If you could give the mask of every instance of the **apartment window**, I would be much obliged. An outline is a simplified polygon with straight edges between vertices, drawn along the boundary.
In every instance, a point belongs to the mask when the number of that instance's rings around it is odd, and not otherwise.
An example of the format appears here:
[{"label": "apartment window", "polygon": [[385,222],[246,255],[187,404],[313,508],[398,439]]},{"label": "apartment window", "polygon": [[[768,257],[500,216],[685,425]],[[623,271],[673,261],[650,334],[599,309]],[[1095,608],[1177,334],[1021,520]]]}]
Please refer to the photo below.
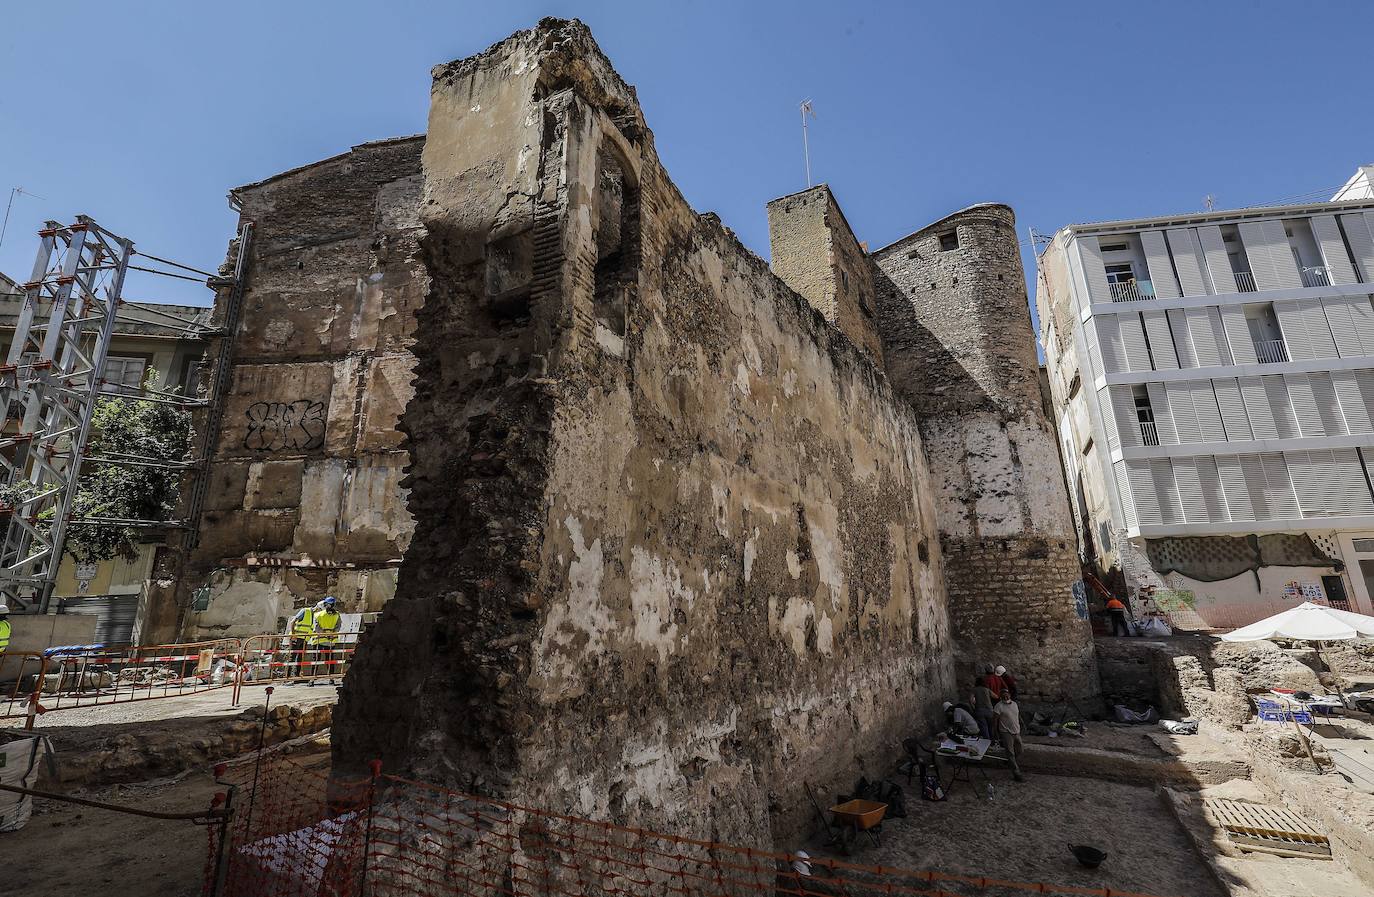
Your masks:
[{"label": "apartment window", "polygon": [[1111,264],[1105,266],[1105,270],[1109,284],[1135,282],[1135,277],[1131,263],[1121,263],[1119,264]]},{"label": "apartment window", "polygon": [[959,246],[957,231],[951,231],[939,235],[939,248],[941,252],[948,251],[957,250]]},{"label": "apartment window", "polygon": [[132,357],[107,357],[103,377],[105,383],[101,391],[126,393],[139,390],[142,386],[147,364],[147,359]]},{"label": "apartment window", "polygon": [[1115,243],[1111,244],[1100,244],[1100,251],[1105,252],[1112,252],[1125,251],[1129,248],[1127,243]]},{"label": "apartment window", "polygon": [[1144,445],[1155,446],[1160,444],[1154,416],[1147,388],[1142,385],[1132,386],[1133,396],[1136,416],[1142,439]]}]

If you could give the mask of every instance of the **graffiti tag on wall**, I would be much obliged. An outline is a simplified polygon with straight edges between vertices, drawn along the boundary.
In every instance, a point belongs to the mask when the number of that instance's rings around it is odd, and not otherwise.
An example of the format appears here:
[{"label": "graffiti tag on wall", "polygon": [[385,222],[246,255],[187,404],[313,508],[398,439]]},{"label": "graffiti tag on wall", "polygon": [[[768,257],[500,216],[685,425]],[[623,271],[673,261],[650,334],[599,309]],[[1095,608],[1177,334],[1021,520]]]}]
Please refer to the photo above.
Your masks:
[{"label": "graffiti tag on wall", "polygon": [[1192,590],[1180,589],[1157,589],[1152,596],[1158,608],[1166,612],[1175,612],[1186,608],[1192,610],[1196,610],[1196,596]]},{"label": "graffiti tag on wall", "polygon": [[246,411],[248,425],[243,447],[252,451],[313,450],[323,446],[326,426],[324,403],[317,401],[302,399],[291,402],[257,402],[249,406]]}]

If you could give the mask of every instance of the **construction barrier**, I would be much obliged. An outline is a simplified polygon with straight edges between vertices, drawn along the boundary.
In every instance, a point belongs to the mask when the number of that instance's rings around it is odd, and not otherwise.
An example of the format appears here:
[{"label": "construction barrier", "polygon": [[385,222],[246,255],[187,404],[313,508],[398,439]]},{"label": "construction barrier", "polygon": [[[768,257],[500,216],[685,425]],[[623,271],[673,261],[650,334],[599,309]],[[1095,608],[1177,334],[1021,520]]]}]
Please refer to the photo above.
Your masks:
[{"label": "construction barrier", "polygon": [[281,755],[260,756],[257,765],[245,769],[234,817],[223,836],[212,830],[209,855],[221,864],[218,870],[207,864],[205,894],[209,897],[488,897],[678,895],[685,897],[765,894],[771,897],[939,897],[1050,894],[1090,897],[1149,897],[1141,893],[1107,888],[1020,882],[964,874],[870,866],[674,836],[520,806],[381,773],[381,764],[374,761],[370,778],[346,780],[322,776]]},{"label": "construction barrier", "polygon": [[280,635],[259,635],[243,640],[239,676],[234,703],[238,704],[238,693],[244,686],[265,685],[287,681],[342,680],[357,645],[358,632],[341,633],[331,642],[298,640]]},{"label": "construction barrier", "polygon": [[0,719],[27,717],[26,728],[33,728],[33,719],[38,711],[38,693],[48,668],[48,659],[40,652],[5,652],[0,654]]},{"label": "construction barrier", "polygon": [[192,695],[221,688],[233,689],[238,679],[238,659],[243,647],[239,639],[219,639],[188,643],[147,646],[75,648],[61,651],[50,649],[42,655],[43,665],[33,677],[22,677],[15,683],[16,690],[0,719],[30,714],[28,709],[21,711],[14,706],[23,691],[23,704],[36,706],[39,713]]}]

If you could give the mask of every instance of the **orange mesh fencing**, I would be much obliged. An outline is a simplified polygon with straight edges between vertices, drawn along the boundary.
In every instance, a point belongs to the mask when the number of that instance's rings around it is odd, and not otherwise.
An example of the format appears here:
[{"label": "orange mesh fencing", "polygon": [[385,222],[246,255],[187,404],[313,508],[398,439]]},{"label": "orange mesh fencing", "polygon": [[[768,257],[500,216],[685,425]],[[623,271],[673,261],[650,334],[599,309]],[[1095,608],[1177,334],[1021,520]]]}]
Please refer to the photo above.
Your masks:
[{"label": "orange mesh fencing", "polygon": [[[1139,893],[1107,888],[1020,882],[935,871],[869,866],[828,858],[810,858],[809,875],[796,868],[797,855],[676,836],[534,809],[381,773],[376,762],[372,779],[348,780],[326,778],[278,755],[260,758],[257,770],[249,766],[223,846],[218,829],[212,829],[205,893],[214,897],[538,897],[637,897],[648,895],[731,897],[766,894],[776,897],[949,897],[1048,894],[1088,897],[1150,897]],[[225,864],[221,883],[216,861],[221,855]]]}]

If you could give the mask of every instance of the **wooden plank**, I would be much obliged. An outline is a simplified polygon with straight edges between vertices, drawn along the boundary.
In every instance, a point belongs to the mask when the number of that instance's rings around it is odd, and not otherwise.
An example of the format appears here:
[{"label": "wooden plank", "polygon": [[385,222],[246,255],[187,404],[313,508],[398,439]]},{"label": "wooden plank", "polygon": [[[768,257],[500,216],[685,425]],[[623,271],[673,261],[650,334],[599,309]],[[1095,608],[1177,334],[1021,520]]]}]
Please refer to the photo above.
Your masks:
[{"label": "wooden plank", "polygon": [[1301,856],[1330,854],[1329,840],[1307,821],[1286,809],[1218,798],[1204,799],[1204,805],[1233,842],[1248,848],[1292,851]]}]

